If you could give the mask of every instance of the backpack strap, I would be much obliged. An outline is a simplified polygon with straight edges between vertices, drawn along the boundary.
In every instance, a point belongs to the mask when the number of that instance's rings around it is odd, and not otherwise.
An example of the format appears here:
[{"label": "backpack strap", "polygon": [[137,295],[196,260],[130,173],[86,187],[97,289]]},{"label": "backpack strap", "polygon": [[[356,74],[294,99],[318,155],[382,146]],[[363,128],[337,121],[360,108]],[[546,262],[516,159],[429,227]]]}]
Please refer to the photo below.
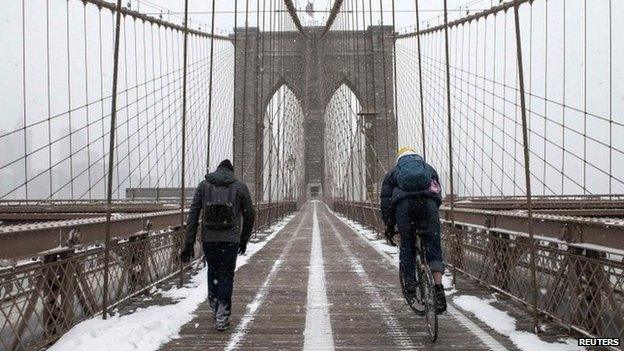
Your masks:
[{"label": "backpack strap", "polygon": [[213,199],[213,197],[214,185],[208,182],[208,186],[206,194],[206,201],[203,202],[209,201],[212,201]]},{"label": "backpack strap", "polygon": [[205,181],[203,183],[203,187],[202,206],[202,213],[203,211],[202,217],[206,215],[206,200],[208,189],[209,182]]},{"label": "backpack strap", "polygon": [[228,201],[234,206],[236,198],[237,190],[233,185],[231,185],[229,186],[228,193]]}]

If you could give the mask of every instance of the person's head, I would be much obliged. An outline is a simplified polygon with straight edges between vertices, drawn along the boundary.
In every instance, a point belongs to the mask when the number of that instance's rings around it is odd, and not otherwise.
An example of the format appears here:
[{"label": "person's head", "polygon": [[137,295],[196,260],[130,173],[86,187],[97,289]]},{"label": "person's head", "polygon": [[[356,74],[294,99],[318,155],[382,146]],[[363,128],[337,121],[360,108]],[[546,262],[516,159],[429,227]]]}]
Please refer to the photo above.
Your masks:
[{"label": "person's head", "polygon": [[229,170],[233,172],[234,170],[234,168],[230,160],[229,159],[225,159],[218,165],[217,169],[222,168],[228,169]]},{"label": "person's head", "polygon": [[413,148],[405,146],[398,149],[396,160],[398,161],[401,157],[409,155],[417,155],[417,154]]}]

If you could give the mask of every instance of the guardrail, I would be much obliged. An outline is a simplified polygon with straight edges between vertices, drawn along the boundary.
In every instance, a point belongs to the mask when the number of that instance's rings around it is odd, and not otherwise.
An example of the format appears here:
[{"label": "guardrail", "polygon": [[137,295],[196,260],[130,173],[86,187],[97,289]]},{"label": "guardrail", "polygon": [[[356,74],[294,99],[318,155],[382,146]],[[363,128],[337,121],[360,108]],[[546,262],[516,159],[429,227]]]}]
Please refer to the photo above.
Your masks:
[{"label": "guardrail", "polygon": [[[0,351],[34,350],[42,348],[54,341],[80,321],[100,313],[103,309],[104,249],[100,242],[87,245],[76,245],[57,248],[43,252],[32,258],[18,262],[13,266],[0,268]],[[179,252],[184,238],[182,229],[178,226],[151,230],[143,230],[112,239],[110,246],[108,303],[113,306],[180,272]],[[254,230],[265,229],[286,215],[297,210],[296,202],[257,205],[257,218]],[[200,247],[196,244],[196,257],[200,257]]]},{"label": "guardrail", "polygon": [[[571,243],[543,236],[537,230],[535,235],[537,291],[533,291],[530,279],[530,269],[529,256],[531,243],[527,233],[457,221],[453,231],[449,221],[442,219],[443,250],[449,264],[462,273],[530,307],[533,295],[537,293],[538,309],[541,314],[552,319],[567,328],[589,336],[624,338],[624,250],[584,243]],[[332,205],[336,212],[381,232],[384,228],[379,213],[379,205],[366,203],[336,202]]]}]

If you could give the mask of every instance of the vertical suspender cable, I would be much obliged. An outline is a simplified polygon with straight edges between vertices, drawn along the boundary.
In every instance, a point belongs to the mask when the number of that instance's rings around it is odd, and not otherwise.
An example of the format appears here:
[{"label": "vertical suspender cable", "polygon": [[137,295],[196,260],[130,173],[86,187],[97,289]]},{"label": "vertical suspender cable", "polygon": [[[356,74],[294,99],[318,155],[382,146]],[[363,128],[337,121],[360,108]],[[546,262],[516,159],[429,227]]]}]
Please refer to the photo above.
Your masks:
[{"label": "vertical suspender cable", "polygon": [[[374,113],[372,117],[377,118],[379,114],[377,110],[377,96],[376,91],[375,68],[375,62],[374,37],[372,0],[369,0],[369,27],[370,25],[369,37],[371,57],[371,97],[373,104],[373,109]],[[371,180],[371,186],[370,197],[372,202],[378,192],[376,191],[377,185],[377,165],[371,166],[366,161],[366,168],[370,168],[368,176]],[[365,148],[366,152],[371,151],[376,159],[377,157],[374,152],[374,145]],[[372,121],[371,126],[366,125],[365,133],[370,128],[375,125],[375,121]],[[369,139],[369,144],[373,141]],[[365,12],[364,8],[362,12]]]},{"label": "vertical suspender cable", "polygon": [[[263,199],[263,190],[262,183],[263,172],[262,168],[263,160],[264,148],[261,131],[260,130],[260,121],[262,117],[259,117],[258,112],[259,108],[260,82],[260,20],[260,0],[256,0],[256,15],[255,52],[254,56],[255,82],[254,115],[254,136],[256,152],[254,156],[254,168],[255,196],[255,202],[260,203]],[[257,152],[260,150],[260,146],[262,146],[262,152]]]},{"label": "vertical suspender cable", "polygon": [[[188,0],[185,0],[184,22],[183,58],[183,75],[182,98],[182,134],[181,157],[181,174],[180,197],[180,231],[184,234],[185,224],[184,212],[185,208],[185,183],[186,149],[186,123],[187,105],[186,101],[187,91],[187,75],[188,29]],[[184,263],[180,259],[179,285],[180,287],[183,285],[184,279],[183,275]]]},{"label": "vertical suspender cable", "polygon": [[249,0],[246,0],[245,11],[245,31],[243,59],[243,83],[242,106],[242,110],[241,114],[242,120],[242,135],[240,167],[241,174],[244,178],[244,165],[245,151],[244,153],[245,145],[245,133],[246,135],[245,127],[247,104],[246,98],[247,90],[247,60],[248,52],[247,54],[248,46],[248,27],[249,5]]},{"label": "vertical suspender cable", "polygon": [[[52,139],[51,108],[51,75],[50,52],[50,16],[49,1],[46,1],[46,80],[47,114],[48,146],[48,158],[49,186],[49,197],[52,197],[53,190],[52,153]],[[99,18],[101,18],[101,14],[99,13]],[[100,30],[101,32],[101,25]]]},{"label": "vertical suspender cable", "polygon": [[450,82],[449,44],[448,33],[448,13],[447,0],[444,0],[444,24],[445,46],[446,83],[447,100],[448,134],[449,175],[450,209],[451,207],[450,218],[451,226],[449,232],[449,236],[453,241],[454,245],[453,255],[455,259],[453,263],[453,281],[456,286],[457,284],[457,270],[458,258],[457,256],[459,247],[458,246],[458,241],[455,236],[455,197],[454,188],[453,165],[453,145],[452,141],[453,137],[452,130],[451,95]]},{"label": "vertical suspender cable", "polygon": [[417,49],[419,89],[421,126],[422,155],[424,160],[427,161],[426,154],[426,138],[425,125],[424,106],[423,91],[422,68],[421,36],[420,32],[418,0],[415,0],[416,29]]},{"label": "vertical suspender cable", "polygon": [[531,275],[533,315],[533,326],[535,334],[539,332],[538,323],[537,288],[535,250],[535,243],[533,230],[532,201],[530,171],[530,161],[528,139],[527,114],[526,108],[524,79],[523,62],[521,42],[520,24],[519,15],[519,0],[514,0],[515,33],[517,54],[518,78],[520,92],[521,112],[522,123],[523,143],[526,192],[527,214],[527,228],[529,236],[530,246],[530,263]]},{"label": "vertical suspender cable", "polygon": [[[237,26],[238,22],[237,20],[238,14],[238,0],[234,0],[234,55],[233,72],[234,76],[233,89],[233,98],[232,103],[233,109],[232,128],[232,132],[234,135],[235,129],[236,112],[237,82],[236,76],[237,72],[237,64],[238,42]],[[235,139],[233,136],[232,141],[232,161],[235,165],[237,164],[236,160],[235,145]]]},{"label": "vertical suspender cable", "polygon": [[[85,101],[88,102],[89,100],[89,84],[88,53],[87,46],[88,48],[87,25],[87,7],[86,3],[83,3],[83,24],[84,46],[84,54],[85,76]],[[91,132],[91,128],[87,128],[86,133],[87,131],[87,165],[88,183],[88,187],[89,199],[92,200],[92,181],[91,170],[92,166],[91,161],[91,140],[90,136]],[[89,108],[85,109],[85,115],[88,126],[91,126]]]},{"label": "vertical suspender cable", "polygon": [[395,4],[395,0],[392,0],[392,21],[393,53],[393,67],[394,79],[393,92],[394,96],[395,126],[395,130],[396,134],[395,136],[396,142],[395,149],[398,150],[399,146],[399,140],[398,133],[399,129],[398,124],[398,108],[397,85],[397,79],[398,81],[397,72],[397,63],[396,40],[397,42],[396,33],[396,23]]},{"label": "vertical suspender cable", "polygon": [[[390,139],[389,130],[389,121],[387,93],[387,81],[386,76],[387,72],[386,67],[386,50],[384,22],[383,1],[384,0],[380,0],[379,4],[380,22],[382,66],[382,70],[381,79],[383,79],[383,90],[384,98],[383,102],[384,110],[385,132],[385,139],[386,149],[385,152],[389,153],[386,154],[385,167],[390,167],[391,165],[389,163],[392,159],[390,152],[389,139]],[[393,109],[393,114],[396,119],[396,105]],[[377,185],[379,188],[379,182],[375,179]],[[372,6],[371,9],[372,12]]]},{"label": "vertical suspender cable", "polygon": [[108,290],[109,286],[108,282],[109,270],[110,249],[111,215],[113,172],[116,120],[118,71],[119,45],[121,14],[121,0],[117,0],[116,10],[113,67],[113,77],[111,103],[111,117],[109,135],[109,148],[108,163],[107,186],[107,203],[106,214],[105,239],[103,285],[103,319],[107,319]]},{"label": "vertical suspender cable", "polygon": [[[210,58],[209,81],[208,113],[207,149],[206,158],[206,171],[209,172],[210,168],[211,146],[211,128],[212,112],[213,90],[213,83],[214,61],[214,48],[215,12],[215,0],[212,0],[211,32],[210,45]],[[185,58],[186,56],[186,49],[185,51]]]},{"label": "vertical suspender cable", "polygon": [[[23,139],[24,161],[24,175],[25,197],[28,200],[28,152],[27,121],[26,104],[27,106],[26,87],[26,44],[25,13],[25,0],[22,0],[22,71],[23,107],[22,114],[23,112]],[[70,126],[70,146],[71,144],[71,124]],[[71,103],[69,108],[71,111]],[[71,102],[71,97],[69,101]],[[73,192],[72,197],[73,199]]]},{"label": "vertical suspender cable", "polygon": [[[68,127],[69,135],[68,133],[70,175],[70,197],[74,199],[74,167],[73,136],[72,110],[71,77],[71,54],[70,25],[71,27],[70,19],[69,2],[66,2],[66,41],[67,47],[66,54],[67,62],[66,60],[67,68],[67,80],[68,92],[67,96],[68,100]],[[66,185],[65,183],[62,187]]]}]

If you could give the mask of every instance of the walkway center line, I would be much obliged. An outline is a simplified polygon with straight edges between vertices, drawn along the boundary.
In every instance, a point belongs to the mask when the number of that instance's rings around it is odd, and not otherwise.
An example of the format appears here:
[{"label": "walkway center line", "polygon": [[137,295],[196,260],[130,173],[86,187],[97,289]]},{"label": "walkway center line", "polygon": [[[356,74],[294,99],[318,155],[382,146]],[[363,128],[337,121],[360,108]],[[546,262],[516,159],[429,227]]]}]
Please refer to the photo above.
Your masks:
[{"label": "walkway center line", "polygon": [[280,254],[279,258],[274,262],[267,276],[251,302],[247,306],[245,314],[241,319],[224,350],[229,351],[236,349],[239,344],[244,338],[247,333],[249,324],[254,320],[255,314],[264,301],[269,291],[268,287],[276,274],[279,267],[289,251],[294,241],[293,238],[297,236],[305,219],[305,214],[301,214],[302,218],[296,228],[293,237],[287,243]]},{"label": "walkway center line", "polygon": [[328,301],[326,291],[326,286],[323,255],[320,232],[317,214],[317,203],[315,200],[314,205],[312,238],[308,282],[306,314],[304,336],[304,345],[303,350],[334,350],[334,343],[330,317],[328,309]]}]

